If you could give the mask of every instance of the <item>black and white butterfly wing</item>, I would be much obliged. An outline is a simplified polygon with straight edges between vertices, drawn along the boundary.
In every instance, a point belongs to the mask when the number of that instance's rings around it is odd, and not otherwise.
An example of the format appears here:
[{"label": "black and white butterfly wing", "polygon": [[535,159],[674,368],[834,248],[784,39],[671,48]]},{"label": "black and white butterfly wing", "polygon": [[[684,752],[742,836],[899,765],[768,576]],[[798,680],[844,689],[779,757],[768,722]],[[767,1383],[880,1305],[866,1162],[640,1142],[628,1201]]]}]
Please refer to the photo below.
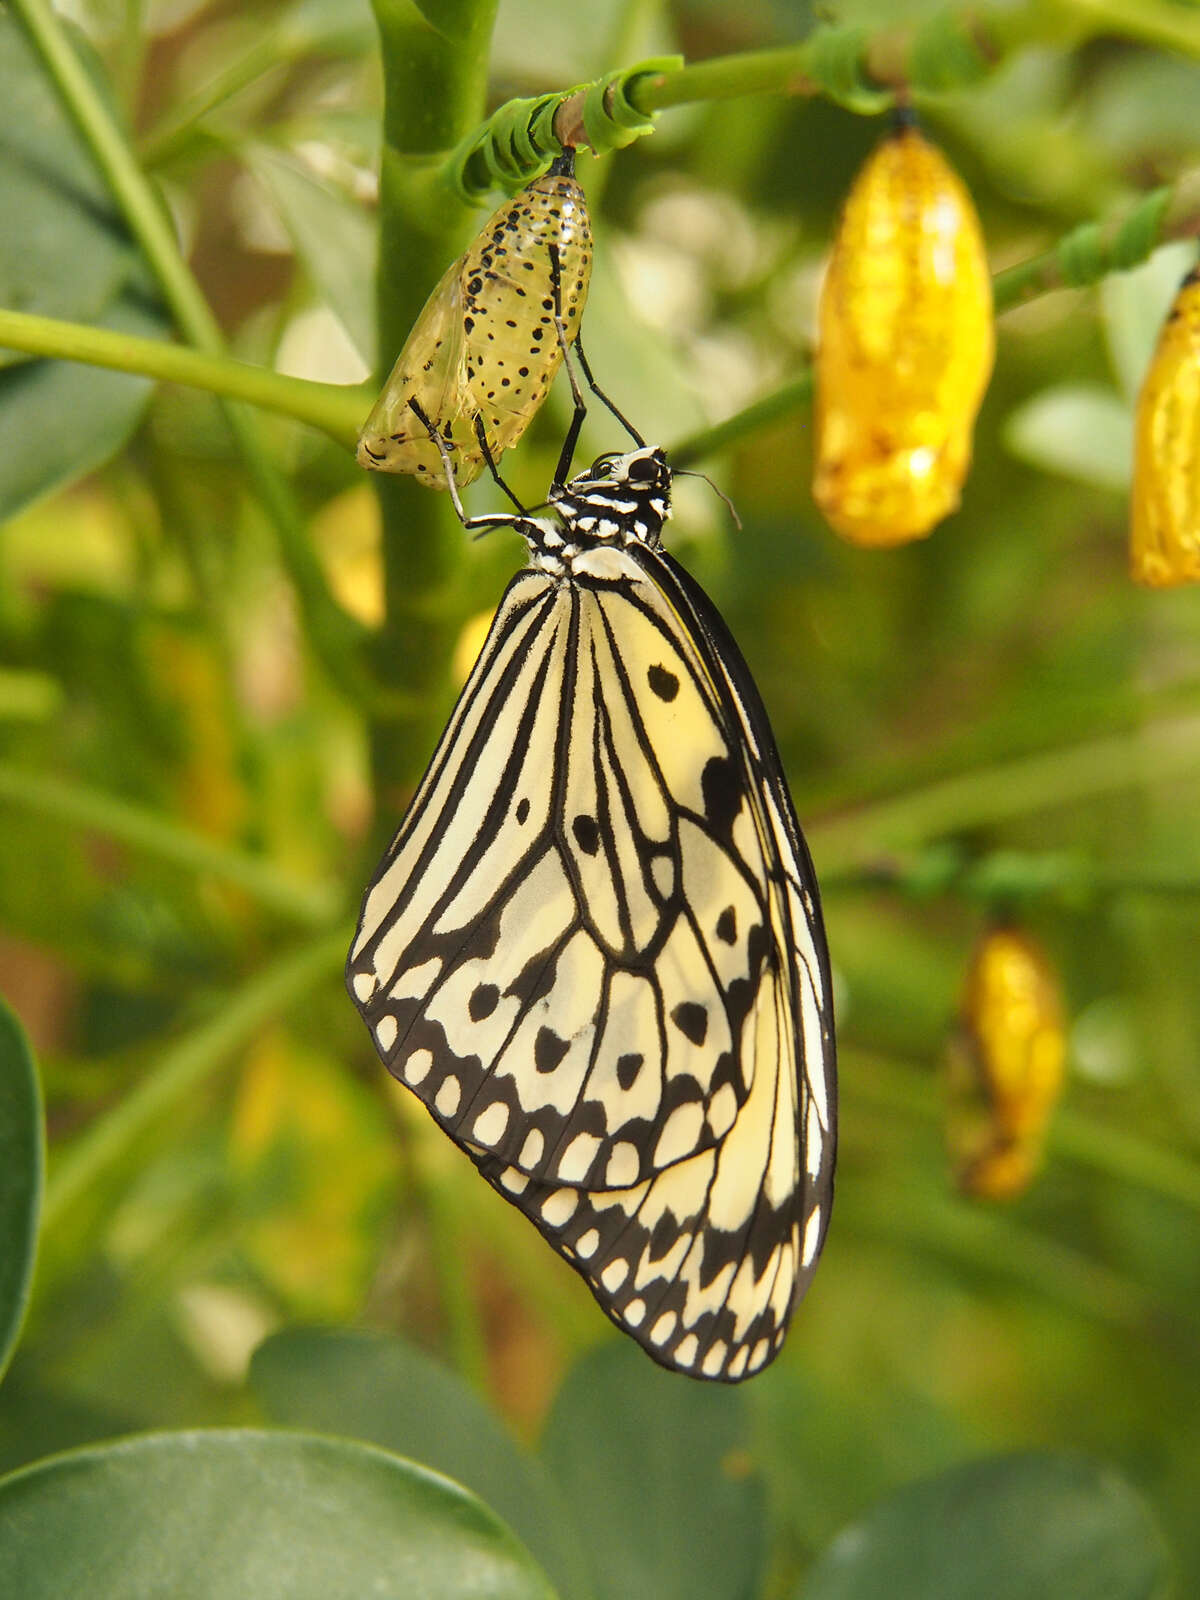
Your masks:
[{"label": "black and white butterfly wing", "polygon": [[388,1068],[414,1091],[496,1187],[527,1214],[585,1278],[606,1312],[663,1364],[700,1376],[737,1379],[759,1369],[776,1351],[821,1247],[831,1199],[834,1134],[833,1055],[828,969],[813,878],[762,707],[742,660],[710,602],[670,559],[640,547],[594,551],[564,580],[530,569],[514,578],[411,809],[366,896],[347,976]]}]

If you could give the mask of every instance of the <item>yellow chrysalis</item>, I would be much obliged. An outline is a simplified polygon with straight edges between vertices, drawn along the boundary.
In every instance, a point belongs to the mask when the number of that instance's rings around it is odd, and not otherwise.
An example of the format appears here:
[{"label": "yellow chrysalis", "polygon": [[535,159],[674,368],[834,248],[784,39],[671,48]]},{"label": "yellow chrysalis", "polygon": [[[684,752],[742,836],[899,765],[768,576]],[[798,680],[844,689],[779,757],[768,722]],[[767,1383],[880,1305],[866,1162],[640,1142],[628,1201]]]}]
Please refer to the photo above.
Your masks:
[{"label": "yellow chrysalis", "polygon": [[887,547],[921,537],[957,506],[970,458],[974,420],[991,372],[994,350],[991,284],[980,225],[965,187],[938,150],[908,123],[886,136],[862,169],[846,201],[821,294],[816,375],[814,499],[837,533],[858,544]]},{"label": "yellow chrysalis", "polygon": [[948,1135],[959,1188],[986,1200],[1012,1198],[1025,1190],[1039,1166],[1046,1125],[1063,1088],[1066,1047],[1063,1011],[1057,979],[1042,949],[1024,932],[1011,928],[993,928],[982,937],[973,955],[964,989],[961,1030],[950,1054],[952,1106]]},{"label": "yellow chrysalis", "polygon": [[584,195],[573,175],[573,151],[568,151],[550,170],[504,204],[490,218],[467,251],[446,271],[426,302],[359,437],[357,457],[362,467],[411,475],[433,488],[448,487],[443,462],[420,416],[426,417],[444,439],[459,487],[469,483],[520,439],[545,397],[563,357],[563,343],[576,339],[589,285],[592,255],[591,232]]},{"label": "yellow chrysalis", "polygon": [[1200,270],[1198,266],[1186,276],[1165,322],[1140,391],[1136,413],[1131,536],[1131,568],[1135,581],[1157,587],[1200,581]]}]

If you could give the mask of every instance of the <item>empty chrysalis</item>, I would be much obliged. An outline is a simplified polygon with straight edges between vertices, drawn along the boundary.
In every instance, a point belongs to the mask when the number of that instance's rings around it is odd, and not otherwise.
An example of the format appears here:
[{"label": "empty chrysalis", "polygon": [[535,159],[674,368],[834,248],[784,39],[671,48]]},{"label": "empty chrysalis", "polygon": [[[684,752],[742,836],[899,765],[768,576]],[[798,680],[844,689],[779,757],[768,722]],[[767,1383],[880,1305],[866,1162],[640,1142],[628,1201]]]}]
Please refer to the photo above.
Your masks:
[{"label": "empty chrysalis", "polygon": [[591,273],[592,239],[585,198],[574,176],[574,151],[569,149],[541,176],[505,203],[490,218],[466,252],[446,271],[426,302],[359,437],[357,461],[368,469],[412,475],[432,488],[447,488],[447,479],[431,426],[445,443],[459,488],[470,482],[519,440],[546,396],[568,345],[577,338]]}]

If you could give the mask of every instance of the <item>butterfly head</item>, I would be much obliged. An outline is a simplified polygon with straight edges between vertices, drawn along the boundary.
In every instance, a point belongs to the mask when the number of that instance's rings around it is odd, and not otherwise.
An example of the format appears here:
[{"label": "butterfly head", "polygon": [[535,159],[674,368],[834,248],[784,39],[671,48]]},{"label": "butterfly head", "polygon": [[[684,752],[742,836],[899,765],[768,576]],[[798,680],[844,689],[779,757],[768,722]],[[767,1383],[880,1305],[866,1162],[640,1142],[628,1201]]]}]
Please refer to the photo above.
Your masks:
[{"label": "butterfly head", "polygon": [[566,542],[584,550],[604,545],[620,547],[635,543],[657,547],[662,529],[671,512],[671,472],[662,448],[647,446],[628,453],[601,455],[588,469],[572,478],[568,484],[551,492],[550,503],[560,519]]}]

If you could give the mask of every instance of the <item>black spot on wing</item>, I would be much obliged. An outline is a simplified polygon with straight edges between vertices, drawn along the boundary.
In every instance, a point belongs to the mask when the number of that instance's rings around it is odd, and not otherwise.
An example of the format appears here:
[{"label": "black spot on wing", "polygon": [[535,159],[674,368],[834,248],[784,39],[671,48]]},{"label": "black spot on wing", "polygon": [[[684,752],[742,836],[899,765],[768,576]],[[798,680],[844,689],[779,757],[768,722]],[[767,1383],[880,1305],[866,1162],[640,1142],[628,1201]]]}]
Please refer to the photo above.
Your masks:
[{"label": "black spot on wing", "polygon": [[647,677],[650,688],[658,697],[667,702],[674,700],[679,691],[679,681],[678,676],[659,664],[654,664],[648,669]]},{"label": "black spot on wing", "polygon": [[528,817],[530,809],[530,803],[527,797],[523,797],[518,804],[516,811],[516,819],[519,824],[524,824]]},{"label": "black spot on wing", "polygon": [[698,1046],[703,1044],[707,1034],[708,1016],[706,1007],[696,1002],[686,1001],[677,1005],[671,1013],[672,1020],[692,1043]]},{"label": "black spot on wing", "polygon": [[569,1041],[564,1040],[548,1027],[543,1026],[539,1029],[534,1046],[534,1066],[539,1073],[548,1073],[555,1070],[566,1054],[569,1048]]},{"label": "black spot on wing", "polygon": [[733,945],[736,940],[737,929],[735,908],[731,905],[723,910],[717,921],[715,930],[718,938],[728,945]]},{"label": "black spot on wing", "polygon": [[600,838],[598,825],[595,818],[586,814],[580,814],[575,817],[572,824],[572,831],[579,847],[586,855],[593,856],[598,852]]},{"label": "black spot on wing", "polygon": [[644,1056],[640,1053],[628,1053],[619,1057],[616,1067],[618,1082],[623,1090],[628,1091],[636,1081],[644,1062]]},{"label": "black spot on wing", "polygon": [[480,984],[473,991],[468,1002],[468,1011],[472,1021],[481,1021],[491,1015],[497,1006],[499,998],[499,988],[494,984]]},{"label": "black spot on wing", "polygon": [[706,817],[714,833],[719,836],[728,836],[743,802],[743,785],[737,765],[728,757],[712,757],[706,763],[701,776],[701,787]]}]

